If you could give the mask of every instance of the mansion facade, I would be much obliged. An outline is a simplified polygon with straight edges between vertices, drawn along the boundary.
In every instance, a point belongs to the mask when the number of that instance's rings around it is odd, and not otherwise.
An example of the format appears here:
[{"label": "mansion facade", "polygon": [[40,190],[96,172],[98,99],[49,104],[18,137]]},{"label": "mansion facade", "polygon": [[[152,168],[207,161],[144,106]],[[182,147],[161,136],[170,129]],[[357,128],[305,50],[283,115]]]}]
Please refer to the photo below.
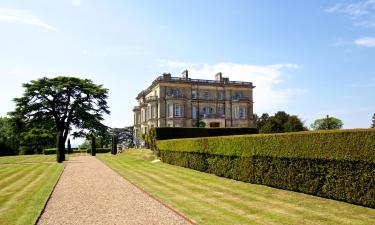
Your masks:
[{"label": "mansion facade", "polygon": [[215,80],[190,79],[188,75],[188,71],[184,70],[181,77],[173,77],[169,74],[164,74],[155,79],[147,89],[139,93],[136,99],[138,102],[138,106],[134,107],[134,137],[141,139],[142,135],[148,132],[149,129],[155,127],[196,127],[203,124],[207,127],[254,127],[253,114],[253,86],[251,82],[229,81],[229,78],[222,77],[222,73],[215,74]]}]

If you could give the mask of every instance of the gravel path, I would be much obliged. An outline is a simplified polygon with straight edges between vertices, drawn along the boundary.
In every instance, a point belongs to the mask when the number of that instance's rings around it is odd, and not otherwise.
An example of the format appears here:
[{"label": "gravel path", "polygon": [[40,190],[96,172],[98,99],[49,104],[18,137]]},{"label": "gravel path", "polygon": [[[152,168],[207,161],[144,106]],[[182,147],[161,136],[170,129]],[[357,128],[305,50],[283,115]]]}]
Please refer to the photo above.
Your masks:
[{"label": "gravel path", "polygon": [[38,223],[39,225],[78,224],[80,225],[111,224],[191,224],[180,216],[157,201],[141,191],[94,157],[90,156],[78,156],[72,158],[67,162],[63,173]]}]

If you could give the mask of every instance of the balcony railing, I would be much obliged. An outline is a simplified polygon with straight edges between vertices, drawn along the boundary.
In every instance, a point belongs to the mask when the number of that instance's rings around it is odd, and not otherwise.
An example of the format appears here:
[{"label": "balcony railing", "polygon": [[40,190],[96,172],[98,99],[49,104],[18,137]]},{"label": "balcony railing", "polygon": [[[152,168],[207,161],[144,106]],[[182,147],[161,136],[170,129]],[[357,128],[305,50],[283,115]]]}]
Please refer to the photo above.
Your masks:
[{"label": "balcony railing", "polygon": [[202,114],[201,113],[200,118],[225,118],[225,115],[220,113],[211,113],[209,114]]},{"label": "balcony railing", "polygon": [[232,100],[235,101],[248,101],[251,99],[249,97],[239,96],[232,96]]},{"label": "balcony railing", "polygon": [[146,98],[146,102],[157,101],[158,100],[158,96],[151,96]]},{"label": "balcony railing", "polygon": [[171,77],[159,76],[152,82],[155,83],[159,81],[177,81],[186,82],[186,81],[190,82],[199,83],[214,84],[223,83],[241,85],[251,85],[252,87],[252,82],[234,81],[214,80],[196,79],[177,77]]},{"label": "balcony railing", "polygon": [[169,99],[186,99],[187,97],[185,95],[181,94],[176,95],[172,94],[173,95],[168,95],[164,98]]}]

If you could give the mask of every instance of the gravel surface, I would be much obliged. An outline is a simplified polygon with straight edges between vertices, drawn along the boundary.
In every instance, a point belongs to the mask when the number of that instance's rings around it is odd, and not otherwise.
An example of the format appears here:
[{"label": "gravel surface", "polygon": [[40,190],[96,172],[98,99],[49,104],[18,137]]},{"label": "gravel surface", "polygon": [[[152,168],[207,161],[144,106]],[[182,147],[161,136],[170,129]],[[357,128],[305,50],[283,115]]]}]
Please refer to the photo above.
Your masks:
[{"label": "gravel surface", "polygon": [[191,224],[180,216],[157,201],[141,191],[122,177],[94,157],[90,156],[78,156],[72,158],[67,162],[63,173],[38,223],[41,225],[47,224],[51,225],[66,224],[92,225],[99,224],[182,224]]}]

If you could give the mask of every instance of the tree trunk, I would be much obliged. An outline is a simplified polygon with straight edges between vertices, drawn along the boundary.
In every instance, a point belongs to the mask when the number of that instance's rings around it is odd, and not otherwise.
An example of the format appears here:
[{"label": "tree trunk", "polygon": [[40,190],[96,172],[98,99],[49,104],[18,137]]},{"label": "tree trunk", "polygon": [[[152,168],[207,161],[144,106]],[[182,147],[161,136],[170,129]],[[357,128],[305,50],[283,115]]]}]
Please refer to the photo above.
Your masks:
[{"label": "tree trunk", "polygon": [[91,147],[91,155],[94,156],[96,155],[96,139],[94,135],[92,136]]},{"label": "tree trunk", "polygon": [[63,135],[63,132],[59,131],[57,134],[57,146],[56,155],[56,159],[58,163],[63,163],[61,162],[65,161],[65,143]]}]

